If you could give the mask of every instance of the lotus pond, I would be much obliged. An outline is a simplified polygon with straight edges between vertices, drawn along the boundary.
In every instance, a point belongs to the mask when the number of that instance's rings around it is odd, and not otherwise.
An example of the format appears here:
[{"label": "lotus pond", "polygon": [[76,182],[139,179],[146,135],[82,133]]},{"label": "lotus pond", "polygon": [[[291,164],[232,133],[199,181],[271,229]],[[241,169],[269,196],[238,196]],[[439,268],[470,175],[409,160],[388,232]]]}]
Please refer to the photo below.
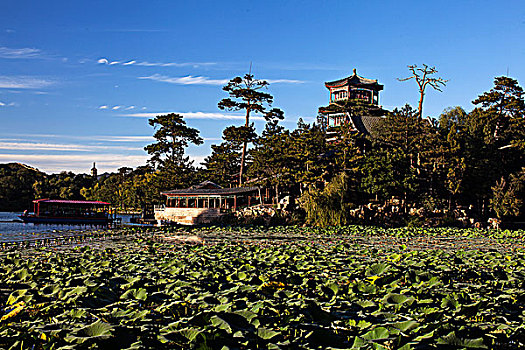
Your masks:
[{"label": "lotus pond", "polygon": [[185,230],[123,230],[103,237],[84,235],[82,240],[26,246],[7,246],[0,254],[0,348],[27,349],[86,349],[99,348],[128,349],[257,349],[373,349],[482,348],[515,349],[525,347],[525,255],[523,231],[487,231],[448,229],[385,229],[354,227],[323,229],[288,227],[284,228],[216,228]]}]

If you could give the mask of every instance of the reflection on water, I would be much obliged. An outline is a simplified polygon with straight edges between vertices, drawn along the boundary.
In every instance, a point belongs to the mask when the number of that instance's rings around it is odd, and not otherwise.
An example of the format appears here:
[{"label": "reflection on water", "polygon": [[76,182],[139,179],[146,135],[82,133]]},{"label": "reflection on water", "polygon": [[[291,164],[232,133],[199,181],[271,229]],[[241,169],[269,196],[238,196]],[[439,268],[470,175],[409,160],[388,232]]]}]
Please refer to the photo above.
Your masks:
[{"label": "reflection on water", "polygon": [[[101,230],[107,229],[107,226],[91,225],[69,225],[47,224],[40,224],[17,222],[13,222],[13,220],[19,220],[18,216],[22,214],[21,212],[0,212],[0,242],[7,242],[29,240],[49,238],[60,236],[70,235],[84,231]],[[122,223],[129,223],[130,215],[117,215],[122,218]]]}]

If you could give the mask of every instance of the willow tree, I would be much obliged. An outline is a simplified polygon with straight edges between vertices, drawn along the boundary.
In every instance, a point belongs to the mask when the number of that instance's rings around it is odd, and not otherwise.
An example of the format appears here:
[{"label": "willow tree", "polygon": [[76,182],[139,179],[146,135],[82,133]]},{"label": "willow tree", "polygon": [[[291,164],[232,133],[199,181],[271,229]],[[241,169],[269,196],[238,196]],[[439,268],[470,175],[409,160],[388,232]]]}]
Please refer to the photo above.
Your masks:
[{"label": "willow tree", "polygon": [[283,119],[283,112],[276,108],[269,109],[273,102],[273,96],[260,90],[267,88],[269,84],[267,81],[254,79],[253,74],[245,74],[244,77],[236,77],[230,80],[222,89],[229,94],[229,98],[222,99],[218,104],[218,108],[222,110],[235,111],[245,110],[245,125],[239,128],[239,139],[242,143],[242,148],[239,175],[239,185],[243,184],[243,175],[245,171],[245,165],[247,146],[252,140],[244,136],[251,133],[246,132],[254,126],[250,122],[250,116],[257,114],[264,116],[266,120],[274,118]]},{"label": "willow tree", "polygon": [[430,67],[423,63],[423,67],[419,67],[416,65],[409,65],[408,67],[412,74],[411,76],[401,79],[397,79],[400,81],[405,81],[409,80],[414,79],[418,85],[420,96],[418,107],[419,120],[421,120],[423,116],[422,110],[426,87],[429,86],[438,91],[442,92],[441,87],[444,87],[448,81],[440,77],[438,79],[432,76],[438,72],[435,67]]}]

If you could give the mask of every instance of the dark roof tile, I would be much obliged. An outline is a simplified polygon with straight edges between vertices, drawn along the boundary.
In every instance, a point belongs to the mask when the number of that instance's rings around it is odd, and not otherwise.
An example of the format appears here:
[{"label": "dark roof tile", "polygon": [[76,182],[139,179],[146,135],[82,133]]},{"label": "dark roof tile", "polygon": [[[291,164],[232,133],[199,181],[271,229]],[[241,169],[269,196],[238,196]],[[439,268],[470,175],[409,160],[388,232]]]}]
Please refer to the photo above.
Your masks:
[{"label": "dark roof tile", "polygon": [[231,195],[242,194],[256,191],[260,188],[256,187],[248,187],[226,188],[191,188],[184,189],[178,189],[162,192],[160,194],[168,196],[182,195],[189,196],[193,195],[197,196],[214,195]]}]

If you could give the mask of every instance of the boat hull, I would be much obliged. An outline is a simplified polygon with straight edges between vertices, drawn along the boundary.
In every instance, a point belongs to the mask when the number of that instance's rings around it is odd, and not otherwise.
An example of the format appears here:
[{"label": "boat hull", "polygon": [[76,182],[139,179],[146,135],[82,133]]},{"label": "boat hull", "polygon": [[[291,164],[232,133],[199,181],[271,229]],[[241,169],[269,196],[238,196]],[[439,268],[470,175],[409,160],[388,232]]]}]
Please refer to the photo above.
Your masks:
[{"label": "boat hull", "polygon": [[106,225],[110,223],[112,219],[104,218],[88,218],[66,217],[53,217],[31,216],[23,216],[19,216],[24,223],[31,223],[54,224],[78,224],[101,225]]}]

